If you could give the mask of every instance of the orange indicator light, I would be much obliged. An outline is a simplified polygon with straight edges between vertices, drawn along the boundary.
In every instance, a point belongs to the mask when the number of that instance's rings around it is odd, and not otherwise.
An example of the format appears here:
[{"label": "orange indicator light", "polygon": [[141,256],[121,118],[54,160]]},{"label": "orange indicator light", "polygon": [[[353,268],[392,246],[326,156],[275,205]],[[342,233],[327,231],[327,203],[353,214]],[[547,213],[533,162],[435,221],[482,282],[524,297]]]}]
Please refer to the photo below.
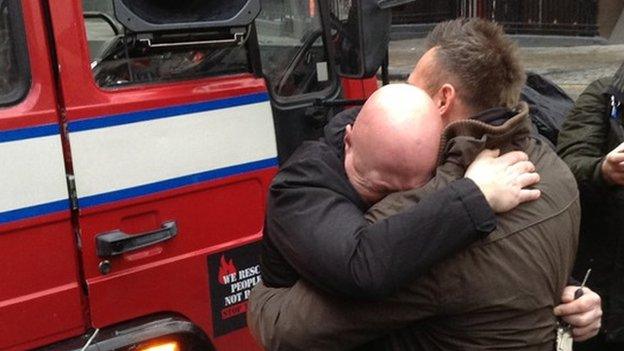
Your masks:
[{"label": "orange indicator light", "polygon": [[157,344],[153,344],[149,346],[142,348],[139,349],[139,351],[180,351],[180,348],[177,342],[173,341],[171,342],[161,343]]}]

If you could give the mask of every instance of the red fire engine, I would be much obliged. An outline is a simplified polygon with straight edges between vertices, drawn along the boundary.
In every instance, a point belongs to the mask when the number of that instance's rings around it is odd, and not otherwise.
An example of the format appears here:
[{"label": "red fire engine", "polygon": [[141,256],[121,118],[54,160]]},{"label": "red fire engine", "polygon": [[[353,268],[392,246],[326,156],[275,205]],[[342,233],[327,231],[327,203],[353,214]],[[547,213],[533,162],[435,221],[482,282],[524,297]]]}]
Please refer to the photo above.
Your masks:
[{"label": "red fire engine", "polygon": [[325,120],[345,106],[357,104],[378,87],[374,75],[386,57],[390,19],[389,7],[407,1],[361,0],[344,1],[252,0],[207,1],[113,0],[54,0],[34,1],[0,0],[0,164],[4,165],[0,177],[0,350],[46,349],[51,350],[201,350],[249,350],[257,348],[245,327],[245,302],[252,286],[259,281],[258,255],[265,205],[265,194],[278,165],[304,140],[318,137]]}]

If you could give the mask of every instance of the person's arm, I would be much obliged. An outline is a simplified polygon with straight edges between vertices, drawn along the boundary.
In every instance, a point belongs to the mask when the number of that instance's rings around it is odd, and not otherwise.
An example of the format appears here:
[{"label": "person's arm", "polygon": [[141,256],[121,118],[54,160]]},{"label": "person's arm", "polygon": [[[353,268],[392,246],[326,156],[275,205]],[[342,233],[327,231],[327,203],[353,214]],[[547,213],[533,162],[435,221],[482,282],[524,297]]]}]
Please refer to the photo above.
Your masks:
[{"label": "person's arm", "polygon": [[[352,201],[353,193],[345,194],[346,184],[325,184],[327,173],[342,172],[329,165],[311,164],[304,159],[281,170],[270,190],[267,223],[265,231],[282,255],[303,278],[326,291],[352,298],[378,299],[388,296],[447,256],[490,233],[495,227],[495,216],[481,192],[470,179],[461,179],[405,212],[370,225],[363,219],[363,209]],[[341,177],[328,177],[334,180]]]},{"label": "person's arm", "polygon": [[579,97],[574,107],[563,124],[558,139],[557,152],[570,168],[579,183],[587,183],[597,186],[602,187],[607,185],[602,175],[602,165],[605,155],[611,150],[605,150],[609,128],[609,124],[606,118],[608,99],[605,93],[608,86],[608,80],[602,79],[591,83]]},{"label": "person's arm", "polygon": [[[282,255],[302,277],[323,290],[352,298],[380,299],[393,293],[440,261],[493,231],[496,225],[495,217],[490,205],[498,212],[504,212],[523,202],[539,198],[539,190],[523,189],[539,181],[525,153],[514,152],[498,157],[497,151],[484,151],[469,168],[464,179],[458,180],[404,212],[369,225],[363,217],[363,209],[353,202],[354,192],[345,176],[335,175],[343,170],[340,162],[319,164],[306,161],[306,157],[283,168],[270,189],[266,233]],[[335,185],[327,179],[341,179]],[[321,150],[308,150],[317,153]]]},{"label": "person's arm", "polygon": [[461,179],[405,212],[370,225],[364,219],[361,210],[346,198],[336,196],[331,190],[323,188],[302,188],[280,189],[276,195],[276,202],[285,201],[294,205],[271,214],[267,229],[278,228],[284,235],[273,235],[272,239],[282,254],[302,277],[329,292],[355,298],[382,298],[391,294],[438,262],[452,253],[489,234],[495,227],[495,217],[475,184],[467,179]]}]

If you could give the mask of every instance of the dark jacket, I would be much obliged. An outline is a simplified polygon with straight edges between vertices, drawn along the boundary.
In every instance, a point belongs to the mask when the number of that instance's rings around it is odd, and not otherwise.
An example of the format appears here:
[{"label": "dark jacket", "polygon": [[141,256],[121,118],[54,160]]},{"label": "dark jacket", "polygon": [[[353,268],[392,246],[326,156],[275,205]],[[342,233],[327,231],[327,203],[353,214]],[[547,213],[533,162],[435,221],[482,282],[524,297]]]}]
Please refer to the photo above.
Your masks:
[{"label": "dark jacket", "polygon": [[578,181],[582,204],[582,218],[579,250],[574,272],[576,278],[581,279],[588,268],[593,269],[588,285],[603,297],[603,330],[606,334],[607,340],[624,342],[624,188],[607,184],[602,177],[601,165],[606,155],[624,141],[621,132],[622,119],[620,114],[617,119],[610,119],[610,97],[614,82],[612,78],[602,78],[590,84],[579,97],[574,108],[568,116],[559,135],[558,153],[569,166]]},{"label": "dark jacket", "polygon": [[520,112],[510,120],[506,109],[493,109],[479,116],[480,121],[472,120],[459,121],[448,126],[443,136],[442,161],[434,179],[422,188],[390,195],[369,210],[367,217],[377,223],[415,204],[435,197],[438,190],[462,176],[465,169],[483,148],[499,148],[503,151],[520,150],[526,151],[542,177],[538,187],[543,193],[539,200],[524,204],[509,212],[499,216],[497,229],[486,238],[433,267],[429,272],[387,300],[375,302],[359,302],[326,294],[300,282],[293,288],[272,296],[270,291],[257,290],[274,306],[274,331],[261,334],[272,350],[346,350],[400,328],[411,327],[393,332],[390,337],[370,345],[364,349],[419,350],[481,350],[492,349],[553,351],[556,319],[552,311],[557,304],[572,268],[577,241],[580,211],[575,180],[567,167],[548,146],[530,136],[532,126],[527,114],[528,108],[524,103]]},{"label": "dark jacket", "polygon": [[471,180],[461,179],[438,191],[429,199],[395,216],[370,224],[362,217],[367,207],[347,179],[343,165],[342,129],[354,119],[357,111],[349,111],[334,119],[326,129],[324,140],[305,142],[282,167],[270,187],[261,261],[262,277],[265,284],[271,287],[293,286],[300,277],[329,292],[353,298],[380,298],[389,295],[430,268],[434,264],[490,233],[495,227],[495,217],[480,191]]}]

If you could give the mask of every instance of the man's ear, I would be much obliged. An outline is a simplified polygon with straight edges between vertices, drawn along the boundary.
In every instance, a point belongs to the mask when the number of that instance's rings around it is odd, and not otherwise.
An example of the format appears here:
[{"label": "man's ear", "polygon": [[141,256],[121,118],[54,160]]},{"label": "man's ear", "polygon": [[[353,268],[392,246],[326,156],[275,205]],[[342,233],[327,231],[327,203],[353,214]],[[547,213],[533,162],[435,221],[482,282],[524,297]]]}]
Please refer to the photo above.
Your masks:
[{"label": "man's ear", "polygon": [[352,125],[347,125],[345,128],[344,136],[343,141],[344,143],[345,153],[349,150],[351,149],[351,139],[352,129],[353,129]]},{"label": "man's ear", "polygon": [[443,119],[443,120],[447,120],[455,104],[457,96],[457,93],[453,85],[445,83],[438,91],[433,99]]}]

